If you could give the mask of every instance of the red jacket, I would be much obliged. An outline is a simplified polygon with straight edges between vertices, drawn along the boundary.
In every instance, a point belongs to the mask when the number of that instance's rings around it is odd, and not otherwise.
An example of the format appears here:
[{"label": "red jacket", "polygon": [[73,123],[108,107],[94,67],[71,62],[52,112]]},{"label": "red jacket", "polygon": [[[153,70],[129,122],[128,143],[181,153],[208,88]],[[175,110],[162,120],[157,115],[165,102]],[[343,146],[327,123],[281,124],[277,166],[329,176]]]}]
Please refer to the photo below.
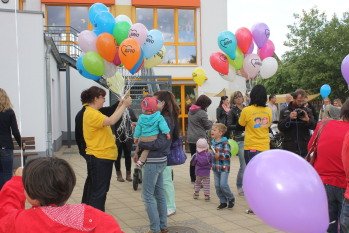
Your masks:
[{"label": "red jacket", "polygon": [[[331,120],[324,127],[318,140],[317,154],[317,158],[313,166],[320,176],[324,184],[335,186],[341,188],[346,188],[346,178],[343,166],[341,154],[342,150],[343,140],[346,134],[349,130],[349,123],[344,121]],[[322,126],[323,122],[319,122],[308,144],[308,150],[309,150],[315,138],[320,127]]]},{"label": "red jacket", "polygon": [[0,233],[41,233],[54,232],[77,233],[83,232],[106,233],[122,233],[120,227],[113,217],[105,213],[90,206],[82,204],[66,205],[58,207],[49,206],[35,207],[29,209],[25,209],[25,199],[24,190],[21,177],[16,176],[5,184],[0,193]]}]

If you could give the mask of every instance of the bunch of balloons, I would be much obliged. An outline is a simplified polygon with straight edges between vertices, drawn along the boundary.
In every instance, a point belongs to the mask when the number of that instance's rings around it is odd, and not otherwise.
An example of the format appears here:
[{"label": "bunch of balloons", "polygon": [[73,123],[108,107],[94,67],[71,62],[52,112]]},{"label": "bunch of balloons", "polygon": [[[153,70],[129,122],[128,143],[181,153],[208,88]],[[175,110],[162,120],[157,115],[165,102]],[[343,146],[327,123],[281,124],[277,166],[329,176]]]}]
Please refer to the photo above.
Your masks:
[{"label": "bunch of balloons", "polygon": [[161,64],[166,51],[163,45],[164,41],[162,33],[158,30],[154,29],[149,31],[143,24],[139,23],[132,24],[131,20],[125,15],[120,15],[114,18],[107,7],[101,3],[95,3],[89,9],[89,19],[94,28],[93,31],[87,30],[82,31],[78,37],[78,42],[80,47],[85,54],[78,58],[77,63],[77,68],[84,77],[97,81],[102,77],[107,78],[114,76],[117,70],[117,66],[122,65],[132,74],[137,73],[142,67],[149,68]]},{"label": "bunch of balloons", "polygon": [[[213,69],[217,71],[221,76],[224,79],[228,81],[233,81],[237,70],[241,70],[241,72],[247,75],[247,79],[254,79],[259,73],[261,77],[265,79],[269,78],[275,74],[278,68],[278,64],[275,58],[271,57],[274,55],[275,48],[273,42],[269,40],[270,32],[269,27],[264,23],[257,23],[252,27],[251,31],[245,27],[240,28],[235,32],[235,36],[231,31],[224,31],[219,34],[217,40],[219,48],[225,53],[215,52],[210,57],[210,63]],[[253,54],[254,46],[254,42],[258,48],[257,54]]]}]

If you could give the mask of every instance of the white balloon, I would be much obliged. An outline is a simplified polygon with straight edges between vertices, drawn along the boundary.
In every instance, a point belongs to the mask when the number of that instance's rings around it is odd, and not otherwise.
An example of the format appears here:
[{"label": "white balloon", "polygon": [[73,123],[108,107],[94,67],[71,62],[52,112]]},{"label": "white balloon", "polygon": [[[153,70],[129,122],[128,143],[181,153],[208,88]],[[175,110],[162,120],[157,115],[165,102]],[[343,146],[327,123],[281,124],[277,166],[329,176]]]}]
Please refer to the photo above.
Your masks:
[{"label": "white balloon", "polygon": [[267,57],[262,61],[262,65],[260,69],[260,74],[263,79],[267,79],[271,77],[276,73],[278,68],[278,64],[275,58],[271,57]]},{"label": "white balloon", "polygon": [[220,74],[221,77],[225,80],[230,82],[234,81],[236,74],[235,68],[230,65],[229,66],[229,70],[228,75],[226,75]]},{"label": "white balloon", "polygon": [[132,25],[132,21],[131,20],[128,16],[121,14],[122,15],[117,15],[119,16],[115,17],[115,23],[116,23],[124,21],[128,22],[131,26]]},{"label": "white balloon", "polygon": [[116,72],[114,76],[107,78],[107,84],[110,90],[115,93],[121,96],[122,94],[123,96],[125,85],[125,80],[121,73],[120,72]]},{"label": "white balloon", "polygon": [[117,70],[117,68],[113,63],[107,62],[109,61],[104,60],[104,64],[105,70],[103,76],[103,78],[106,78],[104,79],[114,76]]}]

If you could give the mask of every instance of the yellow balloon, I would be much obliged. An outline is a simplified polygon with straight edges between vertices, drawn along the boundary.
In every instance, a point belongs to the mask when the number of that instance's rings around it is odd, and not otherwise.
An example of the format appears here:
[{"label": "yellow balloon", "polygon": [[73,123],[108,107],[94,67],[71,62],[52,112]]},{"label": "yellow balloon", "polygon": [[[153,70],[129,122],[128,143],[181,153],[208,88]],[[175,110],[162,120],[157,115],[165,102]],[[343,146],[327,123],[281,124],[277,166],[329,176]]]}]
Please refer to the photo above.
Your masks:
[{"label": "yellow balloon", "polygon": [[116,72],[114,76],[107,78],[107,84],[110,90],[115,93],[121,96],[122,95],[123,95],[125,84],[125,80],[121,73],[120,72]]},{"label": "yellow balloon", "polygon": [[197,85],[202,86],[203,84],[207,79],[205,71],[200,67],[196,68],[195,68],[192,74],[192,77],[194,81]]},{"label": "yellow balloon", "polygon": [[151,68],[160,64],[161,64],[166,52],[166,49],[164,45],[156,54],[149,58],[144,60],[144,67],[147,68]]}]

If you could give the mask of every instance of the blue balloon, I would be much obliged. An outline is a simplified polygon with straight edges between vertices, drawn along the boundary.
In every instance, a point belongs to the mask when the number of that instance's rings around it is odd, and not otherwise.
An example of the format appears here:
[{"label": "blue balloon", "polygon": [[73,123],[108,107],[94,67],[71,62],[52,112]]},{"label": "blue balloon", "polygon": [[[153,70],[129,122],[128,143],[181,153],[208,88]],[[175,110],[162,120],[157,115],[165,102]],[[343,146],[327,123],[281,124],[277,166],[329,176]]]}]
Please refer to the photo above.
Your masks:
[{"label": "blue balloon", "polygon": [[86,78],[89,79],[96,81],[98,81],[101,77],[93,75],[87,72],[83,65],[83,64],[82,60],[83,56],[81,56],[77,59],[76,66],[76,67],[80,74]]},{"label": "blue balloon", "polygon": [[236,56],[237,41],[235,36],[232,32],[228,31],[222,31],[218,36],[218,40],[217,40],[219,48],[225,53],[228,55],[230,59],[234,60]]},{"label": "blue balloon", "polygon": [[96,3],[92,5],[89,9],[89,19],[92,25],[96,24],[95,23],[95,18],[98,13],[103,12],[109,12],[109,10],[104,4],[100,3]]},{"label": "blue balloon", "polygon": [[321,86],[320,91],[320,95],[323,97],[321,98],[326,98],[330,95],[331,91],[331,87],[327,84],[325,84]]},{"label": "blue balloon", "polygon": [[101,12],[97,14],[95,18],[95,22],[94,26],[98,33],[100,33],[98,32],[104,33],[104,32],[112,34],[113,33],[113,29],[115,24],[115,20],[112,14],[108,12]]},{"label": "blue balloon", "polygon": [[141,50],[141,54],[139,59],[132,69],[129,71],[132,75],[136,73],[137,73],[137,72],[142,65],[144,61],[144,53],[142,49]]},{"label": "blue balloon", "polygon": [[149,31],[148,32],[148,33],[146,41],[143,45],[142,50],[143,48],[144,56],[145,58],[149,58],[156,54],[162,47],[164,42],[163,33],[158,30],[154,29]]}]

